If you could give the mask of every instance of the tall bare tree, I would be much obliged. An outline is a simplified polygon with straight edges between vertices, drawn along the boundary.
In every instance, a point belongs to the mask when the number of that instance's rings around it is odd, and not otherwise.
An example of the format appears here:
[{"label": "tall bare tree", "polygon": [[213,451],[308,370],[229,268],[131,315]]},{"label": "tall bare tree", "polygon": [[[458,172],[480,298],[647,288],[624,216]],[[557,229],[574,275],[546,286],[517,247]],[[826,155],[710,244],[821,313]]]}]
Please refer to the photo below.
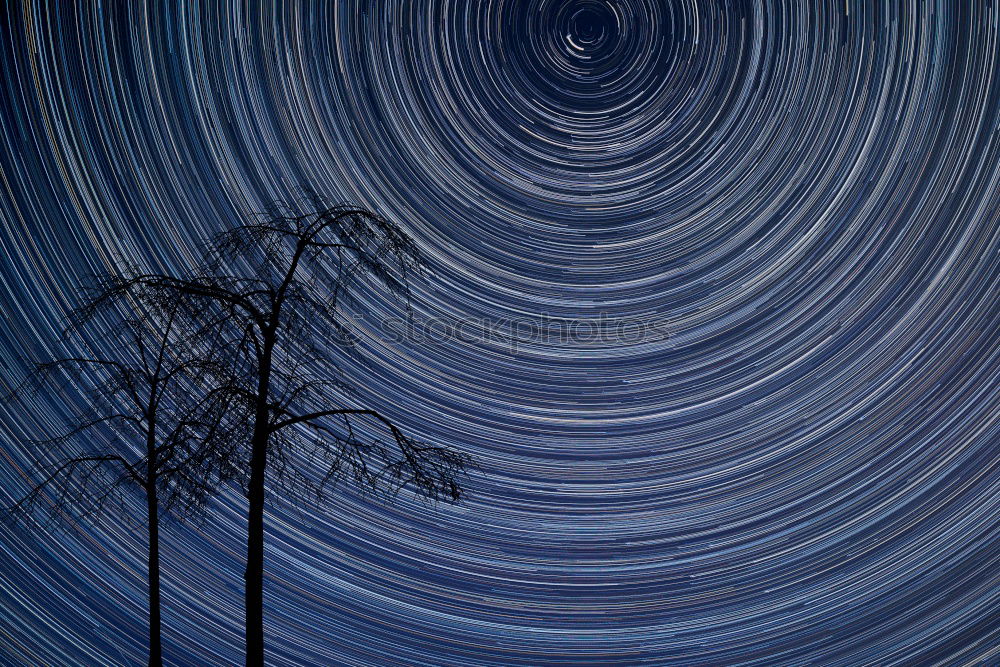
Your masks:
[{"label": "tall bare tree", "polygon": [[[35,441],[40,461],[51,460],[49,453],[73,451],[70,455],[56,454],[55,462],[38,466],[41,479],[11,510],[13,515],[27,518],[42,510],[50,519],[91,517],[115,499],[127,520],[129,491],[136,488],[145,496],[148,558],[149,665],[162,665],[159,540],[160,512],[170,512],[182,518],[198,512],[228,473],[229,451],[241,427],[230,419],[232,396],[226,389],[227,366],[218,361],[218,336],[199,336],[183,325],[179,307],[162,308],[167,302],[150,287],[132,291],[130,303],[125,303],[112,280],[109,291],[102,286],[88,293],[84,305],[73,313],[67,333],[83,349],[96,347],[86,342],[101,338],[98,352],[69,356],[40,364],[7,400],[16,400],[60,381],[84,390],[86,407],[62,434]],[[119,309],[139,305],[138,314],[118,318]]]},{"label": "tall bare tree", "polygon": [[245,381],[233,390],[250,416],[248,445],[241,460],[244,488],[249,503],[245,586],[246,626],[246,665],[262,665],[264,660],[263,595],[265,480],[271,476],[287,490],[304,490],[319,499],[330,482],[346,474],[365,488],[395,493],[406,486],[433,500],[458,500],[463,493],[459,480],[469,461],[468,456],[447,448],[425,444],[406,435],[388,416],[367,406],[353,407],[344,400],[349,387],[331,355],[332,348],[352,349],[354,341],[338,305],[351,297],[362,278],[409,303],[408,277],[421,268],[421,258],[412,240],[396,225],[369,210],[347,206],[319,207],[304,215],[276,212],[262,221],[241,225],[217,236],[209,246],[209,261],[203,271],[183,278],[144,273],[121,278],[117,291],[123,294],[137,288],[157,290],[186,301],[194,312],[225,320],[228,344],[242,350],[236,372]]}]

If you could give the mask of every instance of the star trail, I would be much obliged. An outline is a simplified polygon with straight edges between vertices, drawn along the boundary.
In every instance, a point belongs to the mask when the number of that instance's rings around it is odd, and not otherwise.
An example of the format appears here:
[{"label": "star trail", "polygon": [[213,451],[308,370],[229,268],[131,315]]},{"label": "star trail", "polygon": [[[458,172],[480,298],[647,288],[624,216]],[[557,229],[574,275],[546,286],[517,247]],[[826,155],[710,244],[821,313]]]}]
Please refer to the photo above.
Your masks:
[{"label": "star trail", "polygon": [[[180,273],[195,265],[203,239],[307,190],[370,207],[406,229],[429,261],[428,273],[412,284],[414,319],[447,322],[651,322],[663,335],[627,339],[489,336],[389,339],[378,324],[401,315],[400,305],[371,285],[361,295],[356,324],[369,363],[342,360],[359,402],[379,408],[415,436],[468,453],[478,461],[461,503],[434,505],[405,492],[389,505],[344,484],[324,506],[300,509],[275,497],[266,519],[265,610],[268,656],[276,664],[387,665],[990,665],[1000,661],[1000,6],[996,0],[847,2],[656,0],[363,0],[331,3],[7,3],[3,10],[0,109],[0,390],[8,392],[34,362],[57,355],[60,327],[87,275],[130,267]],[[56,531],[0,523],[0,664],[145,664],[144,531],[111,515]],[[162,526],[164,653],[169,664],[232,664],[242,661],[244,497],[227,488],[203,521]],[[9,506],[31,488],[39,455],[29,439],[70,420],[86,397],[72,382],[25,405],[0,405],[0,502]]]}]

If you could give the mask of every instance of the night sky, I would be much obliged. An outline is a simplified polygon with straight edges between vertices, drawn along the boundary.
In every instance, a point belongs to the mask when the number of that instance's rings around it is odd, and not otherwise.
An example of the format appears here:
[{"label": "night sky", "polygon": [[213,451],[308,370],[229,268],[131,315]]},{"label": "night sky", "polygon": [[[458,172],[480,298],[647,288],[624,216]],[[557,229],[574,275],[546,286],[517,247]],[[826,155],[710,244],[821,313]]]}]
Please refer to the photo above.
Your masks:
[{"label": "night sky", "polygon": [[[411,435],[469,453],[477,459],[462,503],[434,505],[404,492],[393,505],[367,498],[345,483],[325,506],[299,509],[276,496],[267,516],[265,590],[268,654],[275,664],[400,665],[992,665],[1000,661],[1000,64],[1000,8],[996,0],[847,2],[655,0],[360,0],[327,6],[145,3],[5,2],[0,33],[0,388],[7,392],[35,361],[57,356],[60,327],[87,275],[130,266],[179,274],[195,265],[201,240],[281,201],[312,191],[372,208],[409,231],[429,262],[427,275],[412,283],[416,321],[498,323],[493,334],[396,341],[378,327],[403,307],[373,286],[362,291],[355,324],[370,363],[342,362],[360,403],[382,410]],[[0,664],[141,664],[146,660],[145,533],[112,514],[59,532],[0,524]],[[164,657],[173,665],[241,662],[245,499],[227,488],[202,523],[163,526]],[[70,385],[0,409],[0,502],[10,506],[37,481],[38,450],[25,439],[60,428],[82,408],[84,386]],[[607,339],[521,335],[524,322],[637,322],[658,335]]]}]

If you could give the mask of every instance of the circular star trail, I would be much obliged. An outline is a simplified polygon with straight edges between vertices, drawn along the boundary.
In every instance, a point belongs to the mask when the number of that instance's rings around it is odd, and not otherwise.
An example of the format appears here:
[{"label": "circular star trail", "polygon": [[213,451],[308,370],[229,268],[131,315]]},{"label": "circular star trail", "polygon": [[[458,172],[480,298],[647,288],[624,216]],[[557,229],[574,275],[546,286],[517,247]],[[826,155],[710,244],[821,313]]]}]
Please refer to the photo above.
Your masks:
[{"label": "circular star trail", "polygon": [[[211,3],[9,3],[4,12],[0,139],[3,389],[36,360],[56,355],[59,324],[86,275],[133,265],[180,273],[197,262],[199,241],[277,201],[312,191],[369,206],[407,228],[429,260],[429,274],[414,284],[414,317],[425,321],[498,323],[498,334],[401,341],[383,335],[376,323],[400,315],[400,306],[374,288],[362,293],[359,324],[371,364],[344,366],[360,396],[416,436],[468,452],[479,461],[462,504],[433,506],[405,494],[391,506],[361,497],[346,484],[328,505],[299,511],[276,497],[267,518],[265,582],[268,653],[276,664],[409,665],[986,665],[998,660],[1000,437],[1000,84],[998,3],[633,0],[396,0],[377,3],[282,3],[261,8]],[[17,664],[137,664],[144,661],[144,533],[109,517],[58,534],[4,525],[0,545],[0,662]],[[165,654],[175,664],[230,664],[241,659],[243,505],[239,491],[228,490],[203,524],[166,526],[163,533]],[[37,454],[25,439],[60,425],[80,407],[83,387],[72,385],[2,412],[2,486],[5,505],[28,490]],[[528,322],[629,321],[659,334],[602,340],[519,335]]]}]

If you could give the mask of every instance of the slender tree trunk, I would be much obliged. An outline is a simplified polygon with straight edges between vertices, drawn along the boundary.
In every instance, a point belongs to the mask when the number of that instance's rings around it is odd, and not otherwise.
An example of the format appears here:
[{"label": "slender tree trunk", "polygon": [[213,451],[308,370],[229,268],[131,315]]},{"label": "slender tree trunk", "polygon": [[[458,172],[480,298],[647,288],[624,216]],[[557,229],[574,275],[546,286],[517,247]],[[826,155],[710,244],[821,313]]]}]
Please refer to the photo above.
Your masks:
[{"label": "slender tree trunk", "polygon": [[148,588],[149,610],[149,658],[148,663],[150,667],[161,667],[162,661],[160,591],[159,546],[158,504],[155,485],[151,485],[147,490],[148,520]]},{"label": "slender tree trunk", "polygon": [[263,359],[258,380],[258,390],[251,443],[250,476],[247,493],[248,501],[248,525],[245,581],[246,645],[246,666],[251,667],[261,667],[264,663],[263,596],[264,528],[265,479],[269,430],[269,415],[268,404],[271,355],[273,340],[265,340]]},{"label": "slender tree trunk", "polygon": [[266,456],[267,434],[265,430],[262,434],[254,433],[252,446],[251,469],[248,491],[249,504],[245,585],[246,629],[246,666],[251,667],[258,667],[264,664],[263,601],[263,572],[264,528],[263,524],[264,504],[264,473],[266,469]]},{"label": "slender tree trunk", "polygon": [[147,501],[148,553],[147,561],[148,567],[149,639],[149,653],[148,666],[153,667],[160,667],[162,663],[160,584],[159,545],[159,508],[157,492],[157,471],[158,459],[156,455],[156,405],[155,398],[157,389],[155,380],[151,386],[150,400],[146,411],[148,418],[146,437],[146,450],[147,454],[145,488]]}]

